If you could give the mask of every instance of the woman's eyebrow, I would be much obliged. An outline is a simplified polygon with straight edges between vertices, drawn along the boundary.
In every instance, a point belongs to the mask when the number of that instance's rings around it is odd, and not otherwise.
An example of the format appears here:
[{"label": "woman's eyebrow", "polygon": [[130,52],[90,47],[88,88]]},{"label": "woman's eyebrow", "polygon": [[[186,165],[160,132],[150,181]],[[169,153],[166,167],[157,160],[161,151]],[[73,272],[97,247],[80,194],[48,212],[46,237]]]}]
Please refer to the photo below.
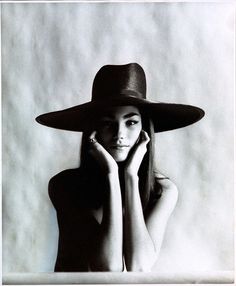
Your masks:
[{"label": "woman's eyebrow", "polygon": [[[124,115],[123,118],[129,118],[133,116],[139,116],[140,118],[140,114],[139,113],[131,112],[129,113]],[[115,118],[114,114],[110,113],[106,113],[102,118],[105,119],[103,118],[107,119],[106,118],[112,119]]]},{"label": "woman's eyebrow", "polygon": [[123,118],[128,118],[134,116],[139,116],[140,118],[140,114],[134,112],[130,112],[132,113],[129,113],[123,116]]}]

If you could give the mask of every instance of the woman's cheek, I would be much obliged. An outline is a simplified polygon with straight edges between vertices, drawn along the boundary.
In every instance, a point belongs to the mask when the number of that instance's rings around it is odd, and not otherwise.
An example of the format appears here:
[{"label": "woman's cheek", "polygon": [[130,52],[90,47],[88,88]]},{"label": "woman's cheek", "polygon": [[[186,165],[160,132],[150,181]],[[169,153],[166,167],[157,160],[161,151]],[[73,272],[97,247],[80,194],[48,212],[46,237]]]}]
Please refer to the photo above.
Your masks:
[{"label": "woman's cheek", "polygon": [[107,132],[104,130],[98,130],[97,135],[97,139],[100,144],[103,145],[104,149],[106,147],[106,143],[108,140]]},{"label": "woman's cheek", "polygon": [[132,145],[138,144],[140,142],[141,138],[141,133],[142,129],[140,127],[140,130],[136,132],[135,136],[134,134],[135,141],[134,139],[134,144]]}]

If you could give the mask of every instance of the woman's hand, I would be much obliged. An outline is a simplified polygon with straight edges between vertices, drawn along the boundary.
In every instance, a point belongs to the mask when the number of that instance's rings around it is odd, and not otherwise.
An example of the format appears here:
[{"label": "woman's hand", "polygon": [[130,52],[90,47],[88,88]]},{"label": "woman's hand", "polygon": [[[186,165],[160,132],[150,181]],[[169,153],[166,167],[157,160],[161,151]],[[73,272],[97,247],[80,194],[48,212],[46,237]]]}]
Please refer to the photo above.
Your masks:
[{"label": "woman's hand", "polygon": [[101,168],[105,174],[108,174],[116,172],[118,173],[118,166],[116,162],[113,158],[106,150],[96,139],[96,131],[93,131],[89,138],[90,142],[90,149],[89,153],[97,160]]},{"label": "woman's hand", "polygon": [[143,129],[140,134],[140,137],[138,142],[134,148],[131,155],[126,164],[125,169],[125,173],[131,175],[137,175],[142,161],[144,156],[147,151],[147,145],[150,140],[150,139],[147,133]]}]

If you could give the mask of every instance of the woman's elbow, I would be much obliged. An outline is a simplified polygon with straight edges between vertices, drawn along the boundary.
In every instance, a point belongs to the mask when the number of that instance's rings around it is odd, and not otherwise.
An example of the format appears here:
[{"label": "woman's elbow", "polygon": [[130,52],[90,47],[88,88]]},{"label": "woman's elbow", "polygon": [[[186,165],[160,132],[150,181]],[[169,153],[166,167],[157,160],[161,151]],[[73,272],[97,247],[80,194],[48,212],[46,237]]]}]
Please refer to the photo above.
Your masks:
[{"label": "woman's elbow", "polygon": [[106,267],[104,271],[111,272],[123,272],[124,268],[123,265],[108,265],[110,266]]},{"label": "woman's elbow", "polygon": [[157,255],[155,254],[150,257],[150,256],[145,259],[145,258],[138,260],[133,261],[130,265],[126,265],[127,269],[127,271],[134,272],[151,272],[151,270],[153,266],[157,260]]},{"label": "woman's elbow", "polygon": [[90,267],[91,271],[98,272],[122,272],[124,269],[123,263],[95,263],[97,264],[93,263],[95,264],[90,264]]},{"label": "woman's elbow", "polygon": [[152,265],[151,265],[148,263],[136,263],[132,265],[128,267],[127,266],[127,271],[132,272],[151,272]]}]

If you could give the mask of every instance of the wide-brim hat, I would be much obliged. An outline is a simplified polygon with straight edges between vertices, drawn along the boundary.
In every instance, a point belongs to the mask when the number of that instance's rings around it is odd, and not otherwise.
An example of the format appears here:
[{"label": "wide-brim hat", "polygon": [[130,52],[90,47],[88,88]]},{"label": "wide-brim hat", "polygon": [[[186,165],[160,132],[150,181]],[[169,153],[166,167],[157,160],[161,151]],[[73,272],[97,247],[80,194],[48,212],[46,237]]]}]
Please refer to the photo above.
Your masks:
[{"label": "wide-brim hat", "polygon": [[107,65],[102,67],[97,73],[93,82],[92,95],[92,100],[86,103],[74,106],[70,108],[43,114],[37,117],[36,121],[41,124],[51,127],[59,129],[82,132],[88,129],[92,120],[96,120],[99,113],[112,106],[135,106],[142,112],[148,115],[153,121],[155,132],[161,132],[175,129],[187,126],[200,120],[205,114],[201,108],[195,106],[182,104],[158,102],[153,102],[146,99],[146,79],[144,71],[140,65],[136,63],[132,63],[124,65]]}]

